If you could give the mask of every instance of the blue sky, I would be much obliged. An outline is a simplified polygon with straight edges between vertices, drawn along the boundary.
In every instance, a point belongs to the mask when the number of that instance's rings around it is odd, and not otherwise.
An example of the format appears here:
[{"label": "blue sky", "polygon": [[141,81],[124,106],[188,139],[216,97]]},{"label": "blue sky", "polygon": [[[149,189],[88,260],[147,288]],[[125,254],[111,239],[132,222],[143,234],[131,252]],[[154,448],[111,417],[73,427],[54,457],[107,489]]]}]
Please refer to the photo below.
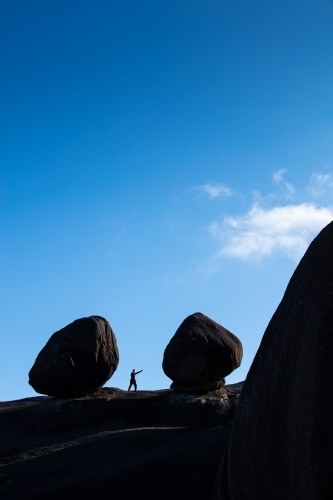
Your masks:
[{"label": "blue sky", "polygon": [[139,389],[166,388],[170,382],[161,369],[164,348],[186,315],[200,311],[232,331],[244,343],[243,365],[226,379],[231,383],[244,379],[268,323],[302,254],[313,237],[333,218],[333,2],[328,0],[148,0],[115,2],[111,0],[1,0],[0,11],[1,120],[0,124],[1,294],[0,401],[35,395],[27,382],[27,374],[37,354],[52,333],[79,317],[97,314],[107,318],[115,331],[120,351],[120,365],[108,385],[127,389],[129,373],[133,368],[145,370],[138,377]]}]

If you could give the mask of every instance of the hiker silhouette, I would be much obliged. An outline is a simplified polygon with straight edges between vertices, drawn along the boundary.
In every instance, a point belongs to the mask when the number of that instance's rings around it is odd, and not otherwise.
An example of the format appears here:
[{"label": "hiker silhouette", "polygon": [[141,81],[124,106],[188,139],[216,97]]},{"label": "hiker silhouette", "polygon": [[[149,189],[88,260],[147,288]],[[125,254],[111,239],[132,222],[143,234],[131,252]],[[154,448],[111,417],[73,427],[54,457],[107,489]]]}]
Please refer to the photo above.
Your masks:
[{"label": "hiker silhouette", "polygon": [[136,392],[137,390],[137,385],[135,377],[137,374],[142,372],[144,370],[141,370],[137,372],[135,372],[135,369],[133,369],[130,376],[130,384],[128,390],[129,392],[133,384]]}]

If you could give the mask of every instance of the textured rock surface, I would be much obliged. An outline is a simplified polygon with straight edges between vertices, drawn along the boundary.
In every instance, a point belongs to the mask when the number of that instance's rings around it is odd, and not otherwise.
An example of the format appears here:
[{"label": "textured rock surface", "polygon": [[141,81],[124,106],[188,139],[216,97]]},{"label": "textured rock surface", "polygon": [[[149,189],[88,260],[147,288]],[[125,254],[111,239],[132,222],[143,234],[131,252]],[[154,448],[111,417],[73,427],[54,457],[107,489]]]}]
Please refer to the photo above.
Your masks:
[{"label": "textured rock surface", "polygon": [[172,382],[170,388],[178,391],[193,392],[206,392],[218,390],[222,393],[224,392],[225,379],[221,379],[213,382],[200,382],[176,381]]},{"label": "textured rock surface", "polygon": [[180,326],[165,349],[163,361],[163,369],[166,375],[173,381],[172,388],[180,390],[197,391],[213,390],[224,385],[224,378],[240,365],[242,357],[242,345],[237,337],[220,325],[201,313],[196,313],[187,317]]},{"label": "textured rock surface", "polygon": [[315,500],[333,498],[333,366],[332,362],[333,350],[333,223],[329,223],[311,244],[291,278],[283,298],[267,328],[246,380],[230,438],[228,449],[221,464],[215,498],[221,500],[257,500],[262,499]]},{"label": "textured rock surface", "polygon": [[29,384],[39,393],[52,396],[67,397],[83,396],[94,392],[105,384],[117,368],[119,360],[119,355],[115,336],[107,320],[97,315],[79,319],[68,325],[64,328],[54,333],[38,355],[34,364],[29,373]]},{"label": "textured rock surface", "polygon": [[213,494],[215,479],[222,451],[228,438],[238,399],[241,384],[230,389],[225,400],[219,392],[203,396],[176,392],[171,390],[128,392],[113,388],[104,388],[87,397],[60,399],[42,396],[0,404],[0,498],[6,500],[48,500],[71,499],[90,500],[94,499],[137,500],[210,500]]}]

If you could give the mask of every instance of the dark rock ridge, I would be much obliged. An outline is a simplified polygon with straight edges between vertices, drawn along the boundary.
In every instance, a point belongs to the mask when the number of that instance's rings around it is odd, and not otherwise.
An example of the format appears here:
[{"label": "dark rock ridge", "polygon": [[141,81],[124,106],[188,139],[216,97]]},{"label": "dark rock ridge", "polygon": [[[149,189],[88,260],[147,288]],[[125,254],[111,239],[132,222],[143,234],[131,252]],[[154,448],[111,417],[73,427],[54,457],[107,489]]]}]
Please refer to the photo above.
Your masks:
[{"label": "dark rock ridge", "polygon": [[77,498],[81,500],[103,499],[128,500],[185,500],[209,500],[213,494],[216,475],[222,452],[229,435],[241,388],[239,384],[231,386],[232,392],[226,385],[226,395],[221,395],[218,391],[203,395],[180,393],[170,390],[129,392],[114,388],[104,388],[87,397],[59,399],[42,396],[0,403],[0,498],[6,500],[66,500]]},{"label": "dark rock ridge", "polygon": [[267,328],[244,385],[228,448],[221,464],[215,495],[216,500],[282,500],[318,500],[333,498],[333,366],[332,362],[333,346],[333,223],[329,223],[319,234],[310,245],[291,278],[282,300]]},{"label": "dark rock ridge", "polygon": [[240,365],[243,353],[241,341],[225,328],[201,313],[196,313],[189,316],[183,321],[165,349],[163,361],[163,369],[166,375],[173,381],[171,388],[182,391],[195,391],[204,392],[212,390],[222,389],[225,383],[224,378]]},{"label": "dark rock ridge", "polygon": [[29,373],[29,383],[38,393],[61,397],[69,397],[84,396],[93,393],[104,385],[117,368],[119,361],[119,354],[115,336],[107,320],[99,316],[91,316],[79,319],[53,334],[38,355]]}]

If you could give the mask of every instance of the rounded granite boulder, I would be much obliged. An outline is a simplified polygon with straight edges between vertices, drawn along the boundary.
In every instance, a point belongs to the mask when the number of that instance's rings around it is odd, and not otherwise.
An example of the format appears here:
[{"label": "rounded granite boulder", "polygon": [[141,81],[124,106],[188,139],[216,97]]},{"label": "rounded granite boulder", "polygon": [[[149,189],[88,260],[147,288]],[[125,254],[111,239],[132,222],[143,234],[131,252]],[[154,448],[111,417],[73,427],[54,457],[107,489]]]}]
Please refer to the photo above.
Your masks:
[{"label": "rounded granite boulder", "polygon": [[29,373],[29,383],[38,393],[61,397],[77,397],[91,394],[103,386],[108,379],[114,374],[119,362],[119,354],[115,336],[107,320],[99,316],[91,316],[76,320],[62,329],[53,334],[38,355]]},{"label": "rounded granite boulder", "polygon": [[331,396],[333,389],[333,221],[319,233],[310,245],[291,278],[281,301],[268,325],[245,382],[230,437],[229,445],[225,450],[217,479],[215,495],[215,500],[256,500],[260,499],[279,500],[321,500],[333,498],[333,400]]},{"label": "rounded granite boulder", "polygon": [[187,317],[180,326],[165,349],[163,361],[163,370],[168,377],[173,380],[171,388],[189,392],[217,390],[224,386],[224,378],[240,366],[243,354],[242,345],[239,339],[225,328],[201,313],[196,313]]}]

